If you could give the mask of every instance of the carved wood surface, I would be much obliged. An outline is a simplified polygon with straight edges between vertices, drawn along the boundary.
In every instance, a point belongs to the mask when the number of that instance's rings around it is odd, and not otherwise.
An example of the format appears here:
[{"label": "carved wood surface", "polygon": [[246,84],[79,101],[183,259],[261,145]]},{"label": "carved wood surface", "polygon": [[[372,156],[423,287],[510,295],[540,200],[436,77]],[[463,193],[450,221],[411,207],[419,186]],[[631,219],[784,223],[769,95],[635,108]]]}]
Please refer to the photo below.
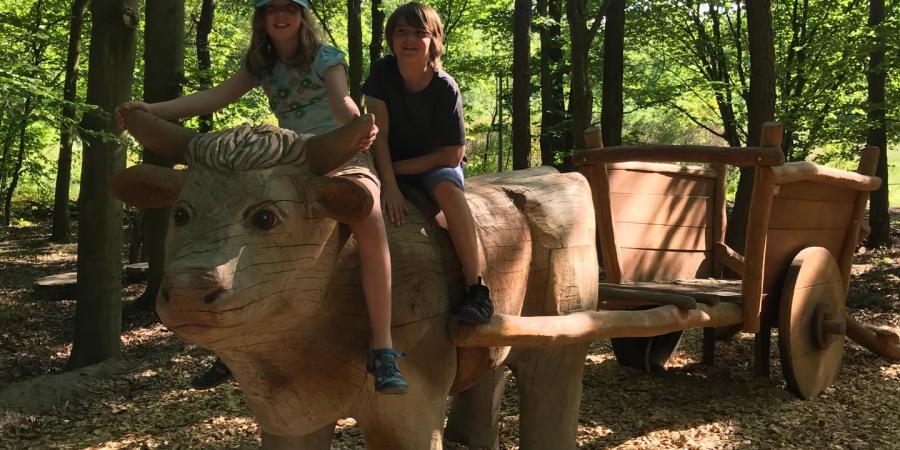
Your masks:
[{"label": "carved wood surface", "polygon": [[844,318],[844,305],[845,295],[843,278],[831,253],[821,248],[811,247],[800,252],[792,262],[784,283],[779,312],[779,352],[785,377],[789,388],[804,399],[813,398],[833,383],[837,376],[843,354],[843,330],[829,329],[828,324],[842,325]]},{"label": "carved wood surface", "polygon": [[497,315],[486,325],[474,326],[450,324],[454,343],[459,346],[509,345],[538,347],[580,343],[603,338],[626,337],[650,337],[690,328],[717,327],[739,324],[742,319],[741,305],[730,303],[721,303],[713,306],[698,304],[696,309],[684,311],[673,305],[667,305],[647,310],[635,311],[584,311],[562,316],[529,317]]},{"label": "carved wood surface", "polygon": [[658,162],[724,163],[729,165],[742,167],[779,165],[784,163],[784,156],[778,147],[741,147],[729,148],[693,145],[642,145],[640,146],[621,146],[606,148],[601,151],[597,150],[579,150],[575,152],[574,160],[578,164],[597,162],[607,162],[605,163],[632,161]]},{"label": "carved wood surface", "polygon": [[[180,337],[216,351],[234,374],[263,430],[270,436],[294,436],[316,432],[340,417],[356,416],[371,448],[422,448],[443,425],[443,400],[459,376],[473,379],[504,362],[510,350],[500,345],[458,355],[447,333],[450,300],[463,291],[461,280],[447,264],[449,241],[439,219],[428,216],[409,203],[406,223],[402,227],[387,226],[393,269],[392,332],[396,348],[408,354],[399,363],[411,386],[405,397],[376,396],[364,365],[368,347],[369,325],[359,279],[359,262],[355,238],[342,239],[340,227],[316,205],[321,198],[303,191],[322,184],[304,171],[277,165],[266,169],[230,172],[189,168],[179,202],[190,207],[190,234],[175,228],[169,234],[166,295],[157,303],[161,317]],[[486,264],[485,281],[491,290],[498,313],[552,315],[596,309],[598,274],[593,213],[587,181],[579,174],[557,174],[553,169],[542,168],[468,180],[467,192]],[[276,211],[282,224],[271,234],[249,229],[246,220],[262,199]],[[408,405],[436,405],[428,413]],[[414,434],[397,423],[417,424]],[[382,417],[394,417],[388,425]]]}]

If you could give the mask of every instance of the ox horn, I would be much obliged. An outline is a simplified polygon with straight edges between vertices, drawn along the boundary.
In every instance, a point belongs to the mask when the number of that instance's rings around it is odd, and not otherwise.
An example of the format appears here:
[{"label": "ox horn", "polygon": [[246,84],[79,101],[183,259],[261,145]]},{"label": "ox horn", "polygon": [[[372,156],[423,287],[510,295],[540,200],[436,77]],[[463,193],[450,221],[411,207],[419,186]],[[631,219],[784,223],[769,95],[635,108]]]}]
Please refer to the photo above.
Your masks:
[{"label": "ox horn", "polygon": [[[306,140],[306,159],[307,167],[314,173],[318,175],[328,174],[347,162],[359,151],[359,142],[370,134],[374,125],[374,115],[367,114],[356,118],[334,130],[318,136],[314,136]],[[302,145],[300,140],[294,145]]]},{"label": "ox horn", "polygon": [[162,119],[144,111],[133,109],[122,112],[128,132],[144,147],[154,153],[166,158],[175,163],[184,163],[189,140],[198,134],[198,133]]},{"label": "ox horn", "polygon": [[140,208],[151,208],[167,206],[175,203],[179,196],[183,185],[183,173],[180,171],[148,164],[132,166],[112,176],[110,180],[110,189],[115,196],[127,204]]}]

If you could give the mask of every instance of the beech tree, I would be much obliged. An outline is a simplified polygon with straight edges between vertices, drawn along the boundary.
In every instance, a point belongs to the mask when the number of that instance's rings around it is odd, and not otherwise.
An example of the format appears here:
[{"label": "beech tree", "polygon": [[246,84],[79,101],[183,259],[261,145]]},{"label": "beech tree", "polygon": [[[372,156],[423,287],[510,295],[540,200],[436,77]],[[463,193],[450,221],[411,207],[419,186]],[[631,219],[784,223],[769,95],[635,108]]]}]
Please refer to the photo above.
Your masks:
[{"label": "beech tree", "polygon": [[63,93],[62,117],[60,123],[60,149],[57,164],[57,173],[54,196],[53,219],[51,241],[59,243],[68,242],[70,237],[69,216],[69,188],[71,181],[71,170],[72,148],[75,135],[75,125],[78,119],[75,107],[77,92],[78,69],[80,61],[81,49],[81,36],[87,0],[74,0],[71,7],[67,56],[66,60]]},{"label": "beech tree", "polygon": [[67,365],[68,369],[90,365],[120,354],[121,312],[122,234],[122,203],[113,197],[108,187],[111,176],[125,168],[125,151],[122,141],[109,137],[117,134],[113,113],[115,108],[124,101],[130,99],[135,58],[135,33],[138,23],[136,0],[92,0],[90,8],[93,24],[91,34],[87,91],[87,103],[96,107],[84,115],[82,126],[91,133],[85,135],[79,199],[80,216],[77,270],[78,274],[75,328],[72,350]]},{"label": "beech tree", "polygon": [[513,75],[512,128],[513,170],[530,168],[531,142],[531,112],[530,108],[531,88],[530,46],[532,9],[531,0],[515,0],[515,7],[513,31],[513,62],[512,71]]}]

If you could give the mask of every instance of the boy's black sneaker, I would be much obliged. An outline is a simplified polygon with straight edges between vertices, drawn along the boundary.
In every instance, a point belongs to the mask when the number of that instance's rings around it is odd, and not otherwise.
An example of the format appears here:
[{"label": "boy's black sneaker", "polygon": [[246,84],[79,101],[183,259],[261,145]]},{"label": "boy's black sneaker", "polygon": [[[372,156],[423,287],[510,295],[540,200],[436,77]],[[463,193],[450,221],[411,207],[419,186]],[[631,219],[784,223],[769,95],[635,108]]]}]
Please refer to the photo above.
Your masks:
[{"label": "boy's black sneaker", "polygon": [[467,290],[463,303],[457,310],[453,316],[461,321],[474,324],[485,324],[489,323],[494,311],[489,290],[483,283],[481,277],[478,277],[476,284],[469,286]]},{"label": "boy's black sneaker", "polygon": [[210,389],[219,385],[230,379],[232,376],[231,372],[221,359],[217,358],[211,367],[205,372],[196,376],[191,380],[190,385],[197,390],[201,390]]}]

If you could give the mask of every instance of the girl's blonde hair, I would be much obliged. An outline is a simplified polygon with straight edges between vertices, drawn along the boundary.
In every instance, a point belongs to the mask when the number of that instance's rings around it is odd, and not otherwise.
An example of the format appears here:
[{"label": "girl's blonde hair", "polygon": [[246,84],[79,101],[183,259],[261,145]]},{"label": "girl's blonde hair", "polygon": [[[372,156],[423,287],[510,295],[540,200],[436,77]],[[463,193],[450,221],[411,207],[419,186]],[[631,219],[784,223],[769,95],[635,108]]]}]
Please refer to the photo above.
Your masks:
[{"label": "girl's blonde hair", "polygon": [[[277,61],[277,53],[271,40],[265,28],[266,13],[264,7],[256,8],[252,20],[252,33],[251,42],[245,58],[245,66],[249,73],[258,78],[271,71]],[[294,68],[309,69],[322,42],[319,30],[314,21],[308,8],[300,7],[300,27],[297,38],[298,42],[297,50],[291,58],[283,63],[288,66]]]},{"label": "girl's blonde hair", "polygon": [[438,14],[429,6],[416,2],[410,2],[400,6],[392,13],[388,19],[385,30],[385,37],[388,44],[388,48],[393,52],[393,34],[398,25],[397,22],[400,18],[404,19],[407,25],[418,30],[426,30],[431,36],[431,42],[429,50],[429,62],[432,67],[438,70],[442,68],[441,57],[443,50],[443,43],[444,33],[442,23]]}]

